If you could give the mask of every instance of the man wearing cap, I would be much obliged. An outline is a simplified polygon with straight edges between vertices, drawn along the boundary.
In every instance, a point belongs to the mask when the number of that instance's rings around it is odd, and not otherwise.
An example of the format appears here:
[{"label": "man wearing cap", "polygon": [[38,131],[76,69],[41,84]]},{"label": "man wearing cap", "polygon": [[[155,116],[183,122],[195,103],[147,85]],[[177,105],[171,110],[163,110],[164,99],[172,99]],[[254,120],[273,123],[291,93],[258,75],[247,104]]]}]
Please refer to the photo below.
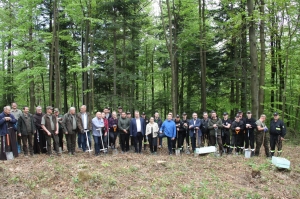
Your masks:
[{"label": "man wearing cap", "polygon": [[61,147],[62,152],[63,150],[63,144],[64,130],[62,125],[63,115],[58,114],[60,113],[58,108],[54,108],[54,115],[56,116],[59,126],[59,135],[58,133],[59,141],[59,147]]},{"label": "man wearing cap", "polygon": [[275,151],[275,147],[277,144],[278,152],[278,156],[280,156],[282,152],[282,140],[284,140],[284,136],[286,135],[286,129],[283,121],[279,119],[279,115],[276,111],[273,115],[273,119],[271,120],[270,127],[270,138],[271,156],[274,156]]},{"label": "man wearing cap", "polygon": [[257,129],[256,138],[256,142],[255,155],[258,156],[259,156],[261,145],[263,144],[265,149],[265,153],[267,157],[270,157],[269,148],[269,136],[268,129],[265,124],[266,116],[267,115],[262,114],[260,117],[260,119],[256,121]]},{"label": "man wearing cap", "polygon": [[208,123],[208,127],[210,135],[210,145],[212,146],[216,145],[217,142],[219,147],[219,152],[222,157],[223,151],[223,147],[221,135],[221,130],[223,126],[222,121],[221,119],[217,117],[217,115],[215,111],[212,111],[211,114],[211,118]]},{"label": "man wearing cap", "polygon": [[254,150],[255,152],[254,143],[254,131],[256,128],[256,121],[252,116],[252,115],[251,111],[247,111],[247,117],[245,119],[245,131],[244,135],[245,145],[245,149],[248,149],[249,147],[249,142],[250,140],[251,155],[254,156]]},{"label": "man wearing cap", "polygon": [[243,137],[240,137],[240,141],[242,146],[241,147],[241,154],[243,152],[245,143],[245,118],[246,119],[243,115],[243,111],[242,110],[238,110],[238,114],[240,118],[240,121],[242,121],[244,125],[244,127],[242,131],[242,132],[244,135]]},{"label": "man wearing cap", "polygon": [[123,111],[123,110],[122,106],[118,106],[118,112],[117,117],[120,118]]},{"label": "man wearing cap", "polygon": [[87,139],[89,144],[90,150],[91,148],[91,136],[90,131],[92,131],[92,118],[89,112],[86,112],[86,105],[82,105],[80,109],[80,111],[77,115],[78,125],[79,132],[78,130],[78,145],[83,147],[82,148],[83,152],[85,152],[88,146],[87,145]]},{"label": "man wearing cap", "polygon": [[203,119],[201,121],[202,125],[201,130],[203,135],[202,138],[202,146],[206,145],[205,144],[205,140],[207,142],[207,146],[210,146],[209,139],[210,138],[208,126],[209,118],[208,119],[208,114],[207,112],[203,112]]},{"label": "man wearing cap", "polygon": [[[18,127],[17,125],[18,131],[18,136],[22,138],[23,148],[24,153],[25,157],[28,157],[28,150],[30,154],[32,157],[33,155],[33,145],[32,140],[33,142],[33,137],[32,137],[36,131],[33,116],[29,113],[29,109],[26,105],[23,109],[23,114],[19,117],[18,122]],[[28,148],[29,146],[29,150]]]},{"label": "man wearing cap", "polygon": [[223,113],[222,126],[223,124],[222,133],[222,140],[223,146],[226,151],[226,153],[229,153],[230,151],[230,133],[231,121],[228,117],[228,113],[226,112]]},{"label": "man wearing cap", "polygon": [[[192,115],[192,119],[189,122],[189,135],[191,139],[192,149],[194,153],[196,149],[196,140],[198,137],[198,141],[200,137],[201,140],[202,133],[201,128],[202,124],[200,119],[198,119],[197,115],[198,114],[194,112]],[[198,143],[199,145],[199,140]]]},{"label": "man wearing cap", "polygon": [[185,150],[186,154],[190,154],[189,148],[190,146],[189,131],[189,119],[188,121],[186,112],[183,112],[182,117],[182,121],[184,130],[182,144],[182,151],[184,147],[184,139],[186,142],[186,148]]},{"label": "man wearing cap", "polygon": [[36,112],[33,116],[36,129],[36,133],[34,135],[34,146],[33,144],[34,152],[35,154],[44,153],[48,152],[47,151],[46,140],[46,134],[42,128],[41,125],[42,118],[44,115],[44,113],[42,113],[42,108],[39,106],[36,107]]},{"label": "man wearing cap", "polygon": [[239,114],[237,114],[234,122],[232,122],[231,126],[232,134],[231,143],[231,147],[230,154],[235,147],[236,149],[236,155],[238,155],[241,151],[242,153],[243,142],[244,132],[243,134],[244,128],[244,124]]},{"label": "man wearing cap", "polygon": [[57,155],[61,155],[61,153],[59,151],[59,147],[58,128],[58,123],[56,118],[52,113],[53,107],[49,106],[47,106],[46,109],[46,113],[42,118],[41,122],[41,126],[45,133],[46,133],[47,149],[47,154],[51,156],[52,156],[51,144],[52,136],[54,141],[54,143],[53,144],[56,151]]},{"label": "man wearing cap", "polygon": [[68,154],[71,155],[75,155],[76,138],[76,134],[78,129],[78,120],[76,115],[76,111],[75,107],[70,107],[69,112],[67,113],[63,116],[62,125],[65,135],[66,135],[67,145]]},{"label": "man wearing cap", "polygon": [[183,150],[181,149],[183,149],[183,143],[185,135],[185,131],[184,124],[180,118],[180,115],[176,115],[176,117],[174,121],[176,126],[176,132],[177,136],[176,137],[174,142],[173,140],[173,149],[175,149],[176,147],[176,139],[177,141],[177,148]]},{"label": "man wearing cap", "polygon": [[[146,121],[145,122],[146,127],[149,122],[149,120],[146,115],[145,112],[142,112],[142,116],[141,114],[142,118]],[[144,150],[146,150],[146,147],[148,143],[148,137],[145,133],[144,138]]]}]

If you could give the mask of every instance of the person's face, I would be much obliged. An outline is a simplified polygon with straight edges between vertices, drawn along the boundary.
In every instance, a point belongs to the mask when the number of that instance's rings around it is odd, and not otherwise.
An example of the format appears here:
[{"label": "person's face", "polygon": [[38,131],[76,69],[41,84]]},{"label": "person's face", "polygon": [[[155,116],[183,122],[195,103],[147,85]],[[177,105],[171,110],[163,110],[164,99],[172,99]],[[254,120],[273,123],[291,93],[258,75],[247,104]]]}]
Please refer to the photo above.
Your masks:
[{"label": "person's face", "polygon": [[85,106],[81,106],[80,111],[81,113],[85,113],[86,111],[86,107]]},{"label": "person's face", "polygon": [[187,115],[184,115],[182,116],[184,120],[187,118]]},{"label": "person's face", "polygon": [[11,110],[10,108],[6,108],[4,112],[7,114],[10,114]]},{"label": "person's face", "polygon": [[223,115],[223,118],[226,119],[228,118],[228,115]]},{"label": "person's face", "polygon": [[158,118],[159,117],[159,113],[155,113],[155,118]]},{"label": "person's face", "polygon": [[213,113],[211,114],[212,118],[216,118],[216,113]]},{"label": "person's face", "polygon": [[279,115],[274,115],[274,120],[278,120],[279,119]]},{"label": "person's face", "polygon": [[170,120],[168,121],[172,120],[172,115],[170,113],[167,117],[167,120]]},{"label": "person's face", "polygon": [[59,114],[59,112],[57,111],[53,113],[56,115],[54,116],[58,116]]},{"label": "person's face", "polygon": [[70,109],[70,114],[74,115],[75,113],[75,109]]},{"label": "person's face", "polygon": [[261,119],[262,122],[264,122],[266,118],[265,116],[262,116]]},{"label": "person's face", "polygon": [[131,114],[127,114],[127,118],[131,118]]},{"label": "person's face", "polygon": [[197,114],[194,113],[192,116],[194,119],[197,119]]},{"label": "person's face", "polygon": [[135,118],[139,118],[140,117],[139,113],[136,112],[135,114]]},{"label": "person's face", "polygon": [[208,118],[208,114],[204,113],[206,114],[203,114],[203,118],[206,119]]},{"label": "person's face", "polygon": [[121,115],[122,118],[126,118],[126,113],[123,112]]},{"label": "person's face", "polygon": [[113,113],[112,116],[114,118],[116,118],[117,114],[116,116],[116,113]]},{"label": "person's face", "polygon": [[105,114],[106,115],[103,111],[102,116],[102,118],[105,118]]},{"label": "person's face", "polygon": [[103,111],[105,114],[109,112],[107,111],[109,110],[105,109]]},{"label": "person's face", "polygon": [[121,113],[122,111],[122,109],[118,109],[118,112]]},{"label": "person's face", "polygon": [[41,108],[37,108],[36,111],[38,113],[42,113],[42,109]]},{"label": "person's face", "polygon": [[251,113],[247,113],[247,117],[250,118],[252,117],[252,114]]},{"label": "person's face", "polygon": [[145,120],[146,115],[142,115],[142,119],[143,117]]},{"label": "person's face", "polygon": [[150,119],[150,123],[154,123],[154,118],[151,117]]},{"label": "person's face", "polygon": [[17,109],[17,104],[16,103],[12,103],[12,107],[13,109]]},{"label": "person's face", "polygon": [[25,114],[28,114],[29,110],[28,106],[27,108],[26,106],[23,111]]},{"label": "person's face", "polygon": [[100,119],[102,118],[102,113],[98,112],[97,111],[96,116],[99,120]]},{"label": "person's face", "polygon": [[180,121],[180,118],[175,117],[177,118],[175,119],[177,122]]},{"label": "person's face", "polygon": [[52,109],[47,109],[47,113],[50,114],[52,114]]}]

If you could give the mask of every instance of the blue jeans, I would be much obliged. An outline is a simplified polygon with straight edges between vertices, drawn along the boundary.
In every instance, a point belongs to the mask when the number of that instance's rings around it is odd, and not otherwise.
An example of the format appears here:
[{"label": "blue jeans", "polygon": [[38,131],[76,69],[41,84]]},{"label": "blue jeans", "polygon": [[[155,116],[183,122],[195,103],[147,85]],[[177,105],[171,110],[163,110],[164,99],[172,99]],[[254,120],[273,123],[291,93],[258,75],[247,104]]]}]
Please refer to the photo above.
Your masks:
[{"label": "blue jeans", "polygon": [[[82,149],[85,153],[86,149],[88,149],[87,144],[87,140],[86,133],[82,133],[84,134],[81,134],[81,137]],[[87,132],[88,139],[90,148],[91,148],[91,136],[90,132],[91,131]]]},{"label": "blue jeans", "polygon": [[77,140],[78,144],[78,148],[82,148],[82,140],[81,142],[82,136],[84,134],[78,133],[78,139]]},{"label": "blue jeans", "polygon": [[100,149],[101,137],[99,136],[93,136],[94,138],[94,143],[95,147],[94,145],[95,149],[95,154],[99,154],[100,153]]}]

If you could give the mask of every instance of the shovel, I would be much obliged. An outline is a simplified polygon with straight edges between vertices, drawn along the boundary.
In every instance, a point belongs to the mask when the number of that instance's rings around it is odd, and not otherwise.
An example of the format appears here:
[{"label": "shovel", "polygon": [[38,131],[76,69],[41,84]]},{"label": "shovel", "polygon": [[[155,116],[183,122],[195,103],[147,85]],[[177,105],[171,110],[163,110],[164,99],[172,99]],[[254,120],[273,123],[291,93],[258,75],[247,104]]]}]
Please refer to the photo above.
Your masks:
[{"label": "shovel", "polygon": [[219,149],[218,145],[217,132],[218,128],[214,128],[215,132],[215,140],[216,138],[215,142],[216,140],[215,148],[216,146],[215,152],[215,156],[218,157],[219,157],[220,154],[218,152],[218,147]]},{"label": "shovel", "polygon": [[89,144],[89,139],[87,134],[88,130],[84,130],[84,131],[86,135],[87,142],[88,150],[87,150],[89,153],[89,155],[91,151],[92,151]]},{"label": "shovel", "polygon": [[6,144],[7,142],[5,149],[6,156],[7,160],[13,160],[14,159],[13,152],[9,149],[11,148],[10,145],[9,134],[6,134]]}]

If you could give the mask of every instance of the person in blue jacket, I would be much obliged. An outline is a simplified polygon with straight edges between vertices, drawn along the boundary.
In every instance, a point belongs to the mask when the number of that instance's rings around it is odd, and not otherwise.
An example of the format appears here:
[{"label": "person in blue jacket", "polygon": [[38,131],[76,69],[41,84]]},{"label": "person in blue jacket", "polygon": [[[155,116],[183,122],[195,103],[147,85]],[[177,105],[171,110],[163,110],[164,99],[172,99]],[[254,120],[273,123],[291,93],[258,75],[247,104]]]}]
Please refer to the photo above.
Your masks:
[{"label": "person in blue jacket", "polygon": [[167,138],[168,143],[168,147],[169,155],[172,155],[172,141],[175,140],[176,134],[176,127],[175,123],[172,119],[172,114],[168,114],[167,118],[168,119],[164,121],[160,129],[160,133],[162,134],[163,132],[164,134]]},{"label": "person in blue jacket", "polygon": [[[139,111],[135,111],[135,117],[131,119],[130,126],[130,136],[133,136],[135,141],[134,144],[135,149],[135,153],[141,153],[142,145],[142,141],[145,134],[146,124],[145,125],[145,120],[141,117],[140,116]],[[137,143],[139,143],[139,147],[137,147]]]},{"label": "person in blue jacket", "polygon": [[190,129],[189,133],[191,140],[192,148],[193,152],[195,151],[196,147],[196,140],[198,137],[198,142],[200,146],[201,142],[201,138],[202,134],[201,130],[200,126],[201,128],[201,120],[197,118],[197,113],[193,113],[192,117],[193,117],[189,122],[189,131]]}]

